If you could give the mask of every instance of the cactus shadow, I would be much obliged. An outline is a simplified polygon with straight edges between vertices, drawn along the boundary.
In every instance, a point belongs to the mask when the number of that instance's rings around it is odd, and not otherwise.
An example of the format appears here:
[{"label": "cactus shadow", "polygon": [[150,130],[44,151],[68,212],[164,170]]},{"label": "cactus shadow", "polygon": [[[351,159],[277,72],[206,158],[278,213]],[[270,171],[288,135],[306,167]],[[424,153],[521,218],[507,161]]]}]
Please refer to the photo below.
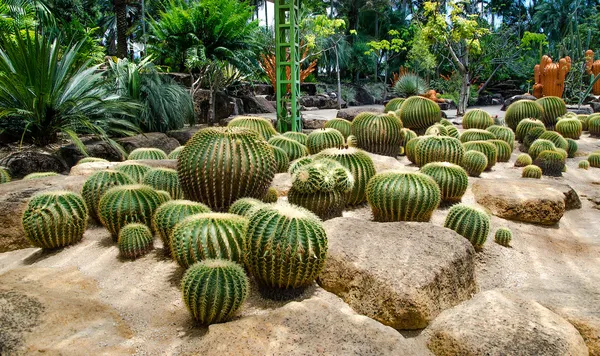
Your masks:
[{"label": "cactus shadow", "polygon": [[208,333],[209,329],[208,326],[202,325],[191,319],[184,324],[185,329],[181,337],[184,338],[196,339],[204,336]]},{"label": "cactus shadow", "polygon": [[32,265],[36,263],[44,260],[60,253],[64,248],[59,248],[55,249],[39,249],[24,259],[23,262],[26,265]]},{"label": "cactus shadow", "polygon": [[246,308],[265,310],[272,310],[277,309],[291,302],[295,301],[299,302],[310,298],[316,294],[318,290],[318,286],[316,282],[314,282],[306,288],[281,291],[274,289],[269,289],[259,285],[255,279],[251,276],[249,276],[250,286],[250,291],[249,296],[246,302]]},{"label": "cactus shadow", "polygon": [[171,273],[168,278],[169,283],[173,286],[179,289],[181,285],[181,281],[186,270],[179,265],[177,263],[177,266]]},{"label": "cactus shadow", "polygon": [[117,242],[113,241],[113,240],[112,236],[108,235],[110,236],[103,238],[98,241],[98,246],[102,247],[103,248],[108,248],[113,247],[117,245]]}]

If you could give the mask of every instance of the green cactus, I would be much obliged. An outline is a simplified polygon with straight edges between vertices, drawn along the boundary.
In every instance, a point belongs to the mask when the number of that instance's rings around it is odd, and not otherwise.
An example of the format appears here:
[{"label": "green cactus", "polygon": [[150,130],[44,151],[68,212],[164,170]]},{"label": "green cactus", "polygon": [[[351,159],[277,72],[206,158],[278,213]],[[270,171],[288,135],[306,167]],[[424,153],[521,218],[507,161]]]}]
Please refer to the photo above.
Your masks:
[{"label": "green cactus", "polygon": [[590,167],[596,168],[600,168],[600,153],[596,152],[595,152],[591,154],[590,154],[587,159],[590,165]]},{"label": "green cactus", "polygon": [[441,201],[441,192],[435,180],[427,175],[420,173],[409,173],[393,171],[388,171],[374,176],[369,182],[367,188],[367,199],[372,209],[374,220],[378,222],[408,221],[427,222],[430,220],[433,212],[439,205]]},{"label": "green cactus", "polygon": [[259,133],[261,137],[267,141],[271,139],[271,137],[278,135],[272,123],[269,119],[258,117],[239,116],[236,117],[228,123],[227,127],[239,127],[244,128],[251,129]]},{"label": "green cactus", "polygon": [[534,161],[534,165],[540,167],[543,175],[549,176],[560,177],[565,167],[565,161],[566,155],[563,155],[563,153],[552,150],[541,151]]},{"label": "green cactus", "polygon": [[287,289],[307,287],[316,279],[324,266],[327,254],[327,236],[322,223],[317,216],[306,209],[288,203],[265,205],[254,210],[248,219],[250,220],[246,242],[246,266],[250,272],[261,286],[269,288]]},{"label": "green cactus", "polygon": [[485,170],[491,170],[494,165],[496,164],[498,156],[498,151],[495,146],[492,142],[484,141],[472,141],[463,144],[465,151],[475,150],[480,152],[486,155],[488,162],[487,166]]},{"label": "green cactus", "polygon": [[545,126],[543,122],[539,120],[526,118],[519,122],[518,126],[516,128],[515,133],[516,139],[522,143],[529,131],[535,128],[540,128],[545,130]]},{"label": "green cactus", "polygon": [[169,192],[162,190],[156,190],[157,194],[158,193],[161,200],[161,205],[172,200],[173,200]]},{"label": "green cactus", "polygon": [[574,158],[578,150],[578,145],[576,141],[572,139],[568,138],[567,139],[568,146],[567,148],[568,158]]},{"label": "green cactus", "polygon": [[[530,100],[520,100],[511,104],[508,108],[506,112],[505,119],[507,126],[514,130],[518,132],[517,126],[522,120],[527,119],[532,119],[541,120],[544,112],[544,110],[542,106],[534,101]],[[517,132],[517,137],[520,135]]]},{"label": "green cactus", "polygon": [[176,225],[172,231],[170,238],[171,255],[182,267],[186,268],[199,261],[218,258],[230,260],[242,264],[244,263],[244,253],[245,239],[248,226],[248,219],[239,215],[224,213],[205,213],[191,216]]},{"label": "green cactus", "polygon": [[588,130],[591,136],[600,137],[600,115],[591,115],[588,121]]},{"label": "green cactus", "polygon": [[436,123],[440,122],[442,116],[439,105],[432,100],[418,96],[414,96],[407,99],[402,105],[400,109],[400,119],[405,127],[415,130],[423,130]]},{"label": "green cactus", "polygon": [[580,115],[576,115],[576,118],[581,122],[583,131],[587,131],[588,129],[588,122],[591,115],[587,115],[581,114]]},{"label": "green cactus", "polygon": [[446,126],[448,136],[458,139],[460,139],[461,134],[460,133],[458,129],[454,126]]},{"label": "green cactus", "polygon": [[132,223],[125,226],[120,230],[118,240],[118,245],[121,257],[128,259],[135,259],[143,256],[150,252],[153,248],[153,242],[154,238],[151,231],[146,225],[138,223]]},{"label": "green cactus", "polygon": [[486,129],[497,137],[495,138],[502,140],[508,144],[512,152],[512,150],[514,146],[515,138],[515,133],[510,128],[502,126],[496,125],[494,125],[489,127]]},{"label": "green cactus", "polygon": [[449,127],[453,127],[455,125],[452,122],[445,118],[442,118],[439,123],[442,125]]},{"label": "green cactus", "polygon": [[395,115],[387,114],[377,114],[365,112],[357,115],[352,123],[352,134],[357,138],[358,147],[369,152],[382,155],[394,157],[398,156],[398,149],[402,142],[403,138],[402,131],[403,127],[402,123]]},{"label": "green cactus", "polygon": [[482,249],[490,231],[490,217],[484,212],[463,204],[453,206],[450,210],[445,220],[444,227],[451,229],[467,239],[477,249]]},{"label": "green cactus", "polygon": [[310,164],[314,162],[314,158],[312,156],[308,156],[296,160],[290,163],[290,167],[288,169],[288,173],[293,175],[294,174],[302,167],[306,165]]},{"label": "green cactus", "polygon": [[568,143],[564,137],[559,133],[554,131],[546,131],[541,136],[540,134],[539,139],[543,139],[548,140],[554,143],[555,146],[562,149],[567,150],[568,147]]},{"label": "green cactus", "polygon": [[523,141],[523,146],[521,150],[525,152],[528,152],[531,146],[540,136],[546,132],[547,131],[543,128],[536,127],[536,128],[531,129],[526,135]]},{"label": "green cactus", "polygon": [[358,142],[356,136],[352,135],[350,135],[347,137],[346,144],[348,147],[358,147]]},{"label": "green cactus", "polygon": [[585,160],[583,160],[578,163],[578,168],[582,169],[587,170],[590,168],[590,164],[589,161]]},{"label": "green cactus", "polygon": [[86,157],[79,160],[76,165],[78,165],[88,163],[108,163],[109,161],[105,159],[101,158],[93,157]]},{"label": "green cactus", "polygon": [[303,145],[306,145],[308,136],[308,135],[305,134],[300,132],[289,131],[291,132],[286,132],[282,134],[283,137],[291,139]]},{"label": "green cactus", "polygon": [[264,203],[275,203],[278,201],[279,195],[278,190],[272,187],[271,186],[267,192],[263,199],[262,199]]},{"label": "green cactus", "polygon": [[22,222],[26,237],[31,244],[37,247],[48,249],[58,248],[74,244],[81,240],[87,227],[88,217],[88,211],[84,200],[80,195],[72,192],[62,191],[40,193],[34,196],[29,201],[22,217]]},{"label": "green cactus", "polygon": [[468,176],[464,169],[457,165],[446,162],[434,162],[426,165],[420,169],[420,172],[433,178],[439,186],[441,193],[441,200],[448,203],[460,202],[468,187]]},{"label": "green cactus", "polygon": [[528,153],[534,161],[541,152],[547,150],[551,151],[555,151],[556,147],[553,142],[548,140],[543,139],[539,139],[535,141],[534,141],[532,145],[530,147],[528,151]]},{"label": "green cactus", "polygon": [[170,256],[170,237],[173,230],[178,223],[188,217],[196,214],[207,213],[211,212],[210,208],[200,203],[187,200],[173,200],[165,203],[160,206],[153,215],[152,222],[153,229],[157,232],[162,241],[165,254]]},{"label": "green cactus", "polygon": [[431,126],[425,131],[425,136],[448,136],[448,131],[446,126],[439,124],[435,124]]},{"label": "green cactus", "polygon": [[514,165],[516,167],[524,167],[532,164],[533,162],[532,157],[525,153],[521,153],[517,158]]},{"label": "green cactus", "polygon": [[326,128],[331,128],[339,131],[344,137],[345,140],[350,135],[351,135],[352,126],[351,122],[344,119],[335,118],[330,120],[326,122],[325,127]]},{"label": "green cactus", "polygon": [[125,163],[120,165],[115,168],[116,171],[123,173],[130,177],[134,182],[141,184],[143,183],[146,173],[150,171],[153,168],[145,164],[137,163]]},{"label": "green cactus", "polygon": [[168,159],[167,154],[163,151],[159,149],[155,148],[139,148],[132,151],[128,156],[128,160],[132,161],[137,160],[164,160]]},{"label": "green cactus", "polygon": [[420,167],[432,162],[448,162],[456,164],[461,164],[465,150],[459,140],[451,137],[443,136],[427,136],[420,140],[415,147],[415,163]]},{"label": "green cactus", "polygon": [[502,227],[497,230],[495,234],[495,242],[500,245],[506,247],[510,247],[510,244],[512,240],[513,235],[511,230],[507,228]]},{"label": "green cactus", "polygon": [[485,154],[478,151],[473,150],[465,152],[461,166],[463,167],[469,176],[475,177],[479,177],[484,170],[486,169],[488,164],[488,160]]},{"label": "green cactus", "polygon": [[98,205],[98,214],[100,222],[105,226],[110,233],[116,242],[121,228],[130,223],[141,223],[150,227],[152,222],[152,218],[157,208],[164,202],[164,198],[157,192],[149,186],[133,184],[135,185],[122,185],[113,187],[106,192],[101,198]]},{"label": "green cactus", "polygon": [[524,166],[522,173],[522,178],[527,178],[540,179],[542,176],[542,171],[540,167],[533,165],[529,165],[525,167]]},{"label": "green cactus", "polygon": [[290,162],[287,153],[278,147],[270,145],[273,150],[275,156],[275,160],[277,168],[276,169],[276,173],[284,173],[288,170]]},{"label": "green cactus", "polygon": [[497,158],[497,162],[507,162],[510,160],[512,153],[512,149],[505,141],[501,140],[489,140],[489,142],[493,143],[496,147],[498,154]]},{"label": "green cactus", "polygon": [[234,262],[224,260],[210,259],[193,265],[187,270],[182,279],[181,288],[183,300],[194,320],[203,325],[225,322],[232,318],[244,303],[249,293],[249,282],[243,268]]},{"label": "green cactus", "polygon": [[169,153],[167,158],[171,160],[175,160],[178,159],[179,154],[182,152],[185,147],[186,146],[179,146]]},{"label": "green cactus", "polygon": [[464,129],[480,129],[484,130],[493,125],[494,125],[494,121],[490,115],[490,114],[483,110],[478,109],[474,109],[466,112],[464,116],[462,121],[462,125]]},{"label": "green cactus", "polygon": [[547,128],[553,129],[557,122],[559,117],[565,115],[567,112],[566,104],[561,98],[553,96],[548,96],[535,100],[543,109],[543,113],[541,119],[544,123]]},{"label": "green cactus", "polygon": [[59,176],[61,175],[55,172],[37,172],[35,173],[31,173],[27,175],[22,179],[25,180],[32,180],[45,178],[50,177],[54,177]]},{"label": "green cactus", "polygon": [[415,163],[416,165],[416,152],[417,154],[416,148],[419,142],[423,140],[427,136],[418,136],[408,141],[405,142],[407,142],[405,146],[405,154],[407,158],[411,163]]},{"label": "green cactus", "polygon": [[[253,197],[259,199],[265,195],[274,177],[276,169],[275,155],[269,144],[254,131],[250,129],[235,127],[229,128],[207,128],[199,131],[192,137],[179,157],[177,170],[180,182],[186,198],[206,204],[214,211],[226,211],[233,202],[242,197]],[[285,139],[298,145],[295,141]]]},{"label": "green cactus", "polygon": [[385,113],[398,111],[406,100],[405,98],[396,98],[392,99],[385,105],[384,112]]},{"label": "green cactus", "polygon": [[150,186],[156,190],[161,190],[165,191],[169,193],[172,199],[183,199],[183,194],[182,189],[179,180],[178,175],[176,170],[167,168],[154,168],[147,172],[144,178],[143,184]]},{"label": "green cactus", "polygon": [[565,119],[559,120],[556,126],[556,131],[561,134],[564,138],[579,139],[581,135],[583,130],[583,126],[581,121],[576,118],[571,119]]},{"label": "green cactus", "polygon": [[0,167],[0,184],[2,184],[7,183],[11,181],[11,177],[7,169],[3,167]]},{"label": "green cactus", "polygon": [[282,136],[276,136],[270,139],[269,142],[270,145],[277,147],[283,150],[288,156],[290,162],[309,155],[309,151],[306,146],[293,139]]},{"label": "green cactus", "polygon": [[89,214],[95,220],[99,221],[98,210],[98,205],[101,198],[109,189],[115,186],[132,184],[136,183],[129,176],[124,173],[112,170],[107,170],[103,171],[100,171],[93,174],[87,179],[82,188],[82,195],[86,204]]},{"label": "green cactus", "polygon": [[413,131],[409,129],[405,128],[403,129],[402,130],[402,134],[401,134],[403,138],[402,142],[402,146],[404,150],[404,154],[406,154],[406,147],[408,142],[414,138],[415,138],[419,136]]},{"label": "green cactus", "polygon": [[245,217],[249,217],[249,216],[254,208],[263,206],[265,203],[257,199],[251,198],[240,198],[230,206],[229,213],[239,215]]},{"label": "green cactus", "polygon": [[307,140],[307,145],[310,154],[316,154],[325,149],[332,148],[338,148],[344,146],[346,141],[344,137],[340,132],[335,129],[329,128],[322,129],[316,130],[310,133]]},{"label": "green cactus", "polygon": [[496,136],[492,133],[486,130],[478,129],[468,129],[470,130],[466,130],[461,134],[460,141],[463,143],[474,141],[483,141],[492,140],[496,139]]}]

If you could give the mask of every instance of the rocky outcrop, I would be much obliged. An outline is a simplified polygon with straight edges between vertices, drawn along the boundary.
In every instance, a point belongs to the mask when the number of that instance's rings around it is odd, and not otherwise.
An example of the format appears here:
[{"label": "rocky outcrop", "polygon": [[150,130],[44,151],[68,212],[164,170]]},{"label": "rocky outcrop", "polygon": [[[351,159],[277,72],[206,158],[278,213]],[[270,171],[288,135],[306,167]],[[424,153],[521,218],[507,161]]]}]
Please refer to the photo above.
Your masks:
[{"label": "rocky outcrop", "polygon": [[516,101],[521,100],[536,100],[538,99],[534,96],[529,94],[525,94],[521,95],[515,95],[505,100],[503,105],[501,109],[502,111],[506,111],[508,107],[511,104]]},{"label": "rocky outcrop", "polygon": [[258,114],[263,113],[275,113],[276,111],[275,107],[263,96],[245,96],[241,98],[243,105],[243,112],[246,113]]},{"label": "rocky outcrop", "polygon": [[181,145],[185,145],[194,134],[202,128],[198,126],[193,126],[195,127],[187,127],[183,129],[177,130],[169,131],[165,134],[170,137],[176,139],[179,143]]},{"label": "rocky outcrop", "polygon": [[370,107],[366,108],[350,108],[339,110],[337,114],[337,118],[341,118],[349,121],[353,121],[355,117],[359,114],[363,112],[383,113],[384,109],[383,107]]},{"label": "rocky outcrop", "polygon": [[[329,95],[322,94],[310,96],[302,96],[299,100],[300,105],[306,108],[315,107],[321,109],[338,109],[338,103],[337,96],[333,93]],[[347,107],[347,105],[342,99],[342,108]]]},{"label": "rocky outcrop", "polygon": [[[88,156],[93,157],[102,158],[112,162],[122,161],[124,158],[122,153],[106,142],[101,140],[88,140],[83,142]],[[55,154],[67,164],[69,168],[77,164],[78,160],[86,157],[75,145],[71,144],[66,146],[61,147]]]},{"label": "rocky outcrop", "polygon": [[0,166],[7,168],[13,178],[21,178],[31,173],[40,172],[46,172],[67,173],[69,168],[65,162],[56,156],[46,152],[35,150],[30,150],[26,151],[16,152],[0,160]]},{"label": "rocky outcrop", "polygon": [[164,133],[147,133],[129,137],[116,140],[128,153],[138,148],[157,148],[162,150],[168,154],[176,148],[180,146],[179,142],[175,139],[168,136]]},{"label": "rocky outcrop", "polygon": [[324,128],[324,127],[328,120],[318,115],[307,113],[303,113],[302,118],[303,124],[303,128],[308,130],[312,130]]}]

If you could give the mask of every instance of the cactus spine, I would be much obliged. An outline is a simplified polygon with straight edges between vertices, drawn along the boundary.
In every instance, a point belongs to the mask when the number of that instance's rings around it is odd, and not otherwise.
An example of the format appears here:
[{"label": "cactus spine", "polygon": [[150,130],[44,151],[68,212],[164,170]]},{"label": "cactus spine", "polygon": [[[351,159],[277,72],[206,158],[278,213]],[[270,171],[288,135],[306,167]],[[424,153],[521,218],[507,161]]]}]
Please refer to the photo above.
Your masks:
[{"label": "cactus spine", "polygon": [[464,116],[462,121],[462,125],[464,129],[480,129],[484,130],[493,125],[494,125],[494,121],[490,115],[486,111],[478,109],[474,109],[466,112]]},{"label": "cactus spine", "polygon": [[307,145],[310,154],[316,154],[325,149],[332,148],[338,148],[344,146],[346,142],[344,136],[340,132],[335,129],[329,128],[322,129],[316,130],[309,134],[307,141]]},{"label": "cactus spine", "polygon": [[408,160],[412,163],[416,164],[416,152],[417,154],[416,148],[419,142],[425,138],[427,138],[424,136],[418,136],[408,141],[407,142],[405,148],[405,154]]},{"label": "cactus spine", "polygon": [[488,127],[487,130],[488,131],[495,135],[497,139],[502,140],[508,144],[512,152],[512,150],[514,146],[515,138],[515,134],[510,128],[502,126],[496,125],[495,125]]},{"label": "cactus spine", "polygon": [[156,190],[162,190],[168,192],[172,199],[183,199],[183,194],[182,189],[179,180],[178,175],[176,170],[167,168],[155,168],[146,173],[143,183],[154,188]]},{"label": "cactus spine", "polygon": [[303,145],[306,145],[307,141],[308,135],[305,134],[300,132],[295,132],[292,131],[284,133],[283,132],[282,137],[283,137],[293,140]]},{"label": "cactus spine", "polygon": [[448,136],[458,139],[460,139],[461,134],[460,133],[456,127],[452,125],[453,126],[446,126],[446,131],[447,129]]},{"label": "cactus spine", "polygon": [[511,104],[508,108],[506,112],[505,119],[507,126],[516,131],[517,126],[522,120],[527,119],[532,119],[541,120],[543,115],[544,110],[542,106],[534,101],[530,100],[520,100]]},{"label": "cactus spine", "polygon": [[527,154],[525,153],[521,153],[517,158],[514,165],[516,167],[524,167],[532,164],[533,162],[532,158]]},{"label": "cactus spine", "polygon": [[496,136],[492,133],[486,130],[476,129],[468,129],[470,130],[465,130],[462,134],[460,138],[460,141],[464,143],[474,141],[483,141],[492,140],[496,139]]},{"label": "cactus spine", "polygon": [[403,129],[402,130],[402,135],[403,137],[402,144],[404,151],[405,156],[406,154],[406,149],[408,142],[414,138],[415,138],[419,136],[413,131],[409,129],[405,128]]},{"label": "cactus spine", "polygon": [[547,150],[540,153],[534,161],[535,165],[541,168],[543,175],[550,176],[560,177],[565,167],[565,156],[560,152],[552,150]]},{"label": "cactus spine", "polygon": [[498,154],[497,158],[497,162],[507,162],[510,160],[512,153],[512,149],[505,141],[501,140],[490,140],[489,142],[493,143],[496,147]]},{"label": "cactus spine", "polygon": [[415,130],[421,130],[441,121],[441,111],[439,105],[432,100],[418,96],[414,96],[407,99],[400,108],[400,119],[405,127]]},{"label": "cactus spine", "polygon": [[94,220],[99,220],[98,211],[98,205],[101,198],[109,189],[115,186],[133,184],[135,183],[129,176],[123,173],[112,170],[106,170],[104,171],[100,171],[95,173],[88,178],[84,184],[82,190],[82,195],[84,199],[90,215]]},{"label": "cactus spine", "polygon": [[398,111],[401,107],[401,105],[407,100],[404,98],[396,98],[392,99],[385,105],[384,112],[385,113]]},{"label": "cactus spine", "polygon": [[211,212],[209,208],[203,204],[186,200],[173,200],[165,203],[160,206],[153,215],[152,222],[153,229],[158,233],[162,241],[165,254],[170,256],[170,236],[175,226],[186,218],[192,215]]},{"label": "cactus spine", "polygon": [[433,136],[448,136],[448,132],[447,127],[450,127],[439,124],[435,124],[431,126],[424,132],[426,136],[432,135]]},{"label": "cactus spine", "polygon": [[326,128],[330,128],[334,129],[338,131],[343,135],[344,139],[347,139],[348,136],[351,135],[352,126],[351,122],[344,119],[343,119],[336,118],[331,120],[327,121],[324,127]]},{"label": "cactus spine", "polygon": [[453,230],[470,241],[476,249],[481,249],[487,239],[490,229],[490,217],[484,212],[470,207],[463,204],[453,206],[450,210],[443,226]]},{"label": "cactus spine", "polygon": [[230,127],[240,127],[244,128],[251,129],[259,133],[261,137],[268,141],[271,137],[279,135],[273,126],[272,122],[268,119],[260,117],[254,117],[238,116],[229,122],[227,126]]},{"label": "cactus spine", "polygon": [[542,169],[537,166],[533,165],[529,165],[525,167],[524,166],[522,173],[522,178],[527,178],[540,179],[542,176]]},{"label": "cactus spine", "polygon": [[153,236],[151,231],[145,224],[133,223],[125,226],[119,232],[118,243],[120,254],[123,258],[134,259],[145,255],[153,249]]},{"label": "cactus spine", "polygon": [[581,121],[576,118],[570,119],[560,119],[556,125],[556,131],[562,135],[565,138],[575,139],[575,140],[579,139],[581,135],[583,130],[583,126]]},{"label": "cactus spine", "polygon": [[516,128],[515,133],[516,138],[519,142],[523,142],[524,139],[528,132],[534,128],[540,128],[546,130],[543,122],[539,120],[533,119],[527,119],[529,118],[521,120]]},{"label": "cactus spine", "polygon": [[513,235],[511,230],[507,228],[500,228],[496,231],[495,236],[495,242],[502,246],[506,247],[510,247],[510,244],[512,240]]},{"label": "cactus spine", "polygon": [[11,177],[8,171],[8,170],[3,167],[0,167],[0,184],[2,184],[7,183],[11,181]]},{"label": "cactus spine", "polygon": [[358,142],[355,135],[350,135],[347,137],[346,144],[349,147],[358,147]]},{"label": "cactus spine", "polygon": [[251,198],[241,198],[235,202],[230,206],[229,213],[239,215],[244,217],[248,217],[252,209],[258,207],[262,206],[266,203],[257,199]]},{"label": "cactus spine", "polygon": [[276,173],[284,173],[288,170],[290,162],[287,153],[278,147],[270,145],[273,150],[275,158],[276,166],[277,166]]},{"label": "cactus spine", "polygon": [[461,166],[463,167],[469,176],[475,177],[479,177],[484,171],[488,165],[488,160],[485,154],[478,151],[473,150],[465,152]]},{"label": "cactus spine", "polygon": [[27,175],[22,179],[25,180],[29,180],[40,179],[50,177],[60,176],[61,175],[55,172],[37,172],[35,173],[31,173]]},{"label": "cactus spine", "polygon": [[176,160],[181,152],[186,147],[184,146],[179,146],[169,153],[167,158],[171,160]]},{"label": "cactus spine", "polygon": [[168,159],[167,154],[163,151],[159,149],[155,148],[139,148],[132,151],[129,155],[128,160],[164,160]]},{"label": "cactus spine", "polygon": [[543,109],[542,120],[547,128],[554,128],[558,120],[558,118],[566,114],[567,110],[565,102],[561,98],[553,96],[548,96],[535,100]]},{"label": "cactus spine", "polygon": [[357,115],[352,123],[352,135],[356,136],[358,147],[369,152],[382,155],[394,157],[398,156],[398,150],[403,138],[402,131],[403,127],[402,123],[395,115],[389,114],[377,114],[365,112]]},{"label": "cactus spine", "polygon": [[576,153],[578,150],[578,145],[576,141],[572,139],[568,138],[567,139],[568,146],[567,148],[568,158],[574,158]]},{"label": "cactus spine", "polygon": [[420,167],[432,162],[448,162],[456,164],[461,164],[465,150],[459,140],[451,137],[439,136],[428,136],[420,140],[415,147],[415,163]]},{"label": "cactus spine", "polygon": [[468,176],[464,169],[457,165],[446,162],[436,162],[434,163],[430,163],[421,168],[420,172],[433,178],[440,188],[442,201],[451,203],[460,202],[468,187]]},{"label": "cactus spine", "polygon": [[282,136],[275,136],[269,140],[269,144],[273,146],[277,147],[283,150],[288,156],[290,162],[309,155],[309,151],[306,146],[293,139]]},{"label": "cactus spine", "polygon": [[486,170],[490,170],[497,162],[498,152],[495,145],[493,143],[486,141],[472,141],[463,144],[466,151],[474,150],[485,154],[488,161],[487,165]]},{"label": "cactus spine", "polygon": [[528,152],[531,146],[540,136],[546,132],[547,131],[543,128],[536,127],[536,128],[531,129],[526,135],[523,141],[523,146],[521,150],[527,152]]},{"label": "cactus spine", "polygon": [[116,171],[121,172],[129,176],[133,181],[137,183],[142,184],[146,173],[152,169],[150,166],[138,163],[126,163],[121,165],[120,165],[115,168]]}]

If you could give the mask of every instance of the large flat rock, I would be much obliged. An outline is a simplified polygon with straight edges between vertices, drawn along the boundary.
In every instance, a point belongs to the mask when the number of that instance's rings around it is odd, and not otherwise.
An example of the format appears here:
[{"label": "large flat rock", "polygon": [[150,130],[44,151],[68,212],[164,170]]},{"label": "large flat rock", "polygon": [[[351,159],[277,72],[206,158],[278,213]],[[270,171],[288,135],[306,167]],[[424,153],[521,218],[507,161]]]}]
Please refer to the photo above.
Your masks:
[{"label": "large flat rock", "polygon": [[426,339],[429,349],[436,355],[541,355],[588,355],[588,350],[581,335],[571,324],[558,315],[534,301],[504,290],[493,290],[479,293],[472,299],[440,314],[421,336]]},{"label": "large flat rock", "polygon": [[517,179],[488,180],[477,180],[471,188],[477,202],[488,209],[495,215],[505,219],[514,220],[545,225],[553,225],[559,222],[566,210],[581,208],[581,202],[578,195],[569,185],[547,180]]},{"label": "large flat rock", "polygon": [[339,296],[356,311],[397,329],[418,329],[426,327],[440,312],[470,298],[477,290],[474,273],[474,249],[468,241],[451,230],[425,223],[404,222],[392,223],[379,223],[351,218],[338,218],[325,222],[329,247],[326,265],[318,281],[323,288]]}]

